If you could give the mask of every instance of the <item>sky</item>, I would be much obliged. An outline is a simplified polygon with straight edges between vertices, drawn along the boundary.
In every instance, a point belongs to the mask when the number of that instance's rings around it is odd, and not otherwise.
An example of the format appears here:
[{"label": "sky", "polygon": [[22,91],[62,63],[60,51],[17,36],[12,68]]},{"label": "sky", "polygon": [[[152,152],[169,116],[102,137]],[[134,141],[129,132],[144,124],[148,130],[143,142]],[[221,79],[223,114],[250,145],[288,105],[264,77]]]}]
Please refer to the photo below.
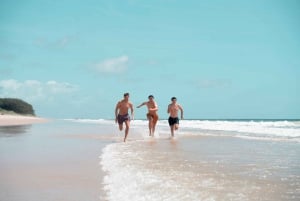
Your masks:
[{"label": "sky", "polygon": [[[168,119],[167,107],[174,95],[184,110],[184,118],[192,119],[300,119],[300,2],[296,0],[253,0],[249,1],[233,0],[185,0],[88,0],[84,1],[64,0],[0,0],[0,98],[19,98],[32,104],[37,116],[53,118],[82,118],[101,119],[114,118],[114,111],[116,103],[123,98],[125,92],[130,92],[130,100],[135,107],[146,100],[149,94],[153,94],[159,108],[160,119]],[[142,107],[134,111],[136,119],[144,119],[148,108]]]}]

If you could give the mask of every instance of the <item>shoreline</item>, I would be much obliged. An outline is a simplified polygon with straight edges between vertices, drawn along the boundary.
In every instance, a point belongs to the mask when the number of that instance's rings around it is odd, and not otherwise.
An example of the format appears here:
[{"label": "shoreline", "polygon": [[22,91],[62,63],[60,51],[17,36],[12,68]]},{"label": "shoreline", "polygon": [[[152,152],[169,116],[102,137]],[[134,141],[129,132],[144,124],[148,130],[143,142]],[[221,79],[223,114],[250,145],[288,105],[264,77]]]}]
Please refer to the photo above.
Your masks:
[{"label": "shoreline", "polygon": [[7,126],[24,125],[36,123],[44,123],[49,121],[49,120],[44,118],[32,116],[17,115],[4,114],[0,115],[0,126]]},{"label": "shoreline", "polygon": [[[1,124],[5,124],[1,120],[6,119],[17,121],[17,125],[10,127],[10,125],[4,126],[0,126],[0,159],[1,163],[0,182],[0,188],[3,192],[0,195],[0,200],[10,200],[21,201],[24,197],[28,200],[36,201],[43,200],[61,200],[70,201],[79,200],[102,201],[106,200],[102,182],[106,175],[101,166],[99,157],[101,156],[103,148],[112,141],[110,132],[99,133],[99,129],[98,125],[82,125],[77,123],[69,122],[52,121],[48,123],[37,125],[36,123],[45,122],[47,119],[32,117],[14,116],[9,118],[5,117],[0,120]],[[35,123],[29,127],[20,124],[20,123]],[[25,127],[26,129],[19,131],[14,127]],[[25,118],[26,122],[20,122],[24,120]]]},{"label": "shoreline", "polygon": [[[120,131],[113,121],[71,121],[60,119],[50,119],[50,123],[13,126],[0,126],[0,161],[1,166],[0,179],[0,188],[3,192],[0,196],[0,200],[8,200],[21,201],[25,198],[32,201],[49,200],[62,200],[66,201],[85,200],[95,201],[122,200],[141,200],[144,194],[153,201],[171,197],[175,200],[185,201],[206,199],[225,200],[239,199],[254,200],[260,199],[267,200],[298,200],[299,165],[299,144],[282,141],[264,140],[256,140],[241,138],[234,133],[228,136],[228,131],[206,132],[200,129],[188,129],[183,126],[173,141],[169,139],[169,129],[166,122],[158,125],[158,138],[148,138],[147,121],[139,122],[133,126],[129,134],[127,143],[121,142],[125,133]],[[48,120],[36,117],[12,116],[13,119]],[[250,125],[257,129],[262,129],[256,125]],[[13,120],[18,124],[22,120]],[[287,195],[287,188],[292,193]],[[249,137],[256,137],[255,133]],[[274,124],[275,127],[283,124]],[[151,183],[151,192],[148,188]]]}]

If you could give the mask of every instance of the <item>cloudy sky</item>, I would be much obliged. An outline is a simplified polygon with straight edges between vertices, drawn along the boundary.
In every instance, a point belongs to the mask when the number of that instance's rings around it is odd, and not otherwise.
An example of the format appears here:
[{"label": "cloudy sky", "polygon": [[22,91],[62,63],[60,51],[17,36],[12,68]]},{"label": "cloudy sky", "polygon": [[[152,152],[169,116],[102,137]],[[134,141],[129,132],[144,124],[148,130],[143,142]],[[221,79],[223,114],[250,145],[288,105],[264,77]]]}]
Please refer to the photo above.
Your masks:
[{"label": "cloudy sky", "polygon": [[[60,0],[0,0],[0,97],[20,98],[32,104],[38,116],[61,118],[113,118],[115,103],[123,97],[123,93],[129,92],[131,100],[135,106],[146,100],[149,94],[153,94],[159,106],[159,114],[162,120],[167,118],[166,108],[172,96],[176,96],[185,111],[185,118],[300,118],[300,4],[298,0],[254,0],[250,1],[230,0],[191,0],[187,1],[177,0],[90,0],[82,1]],[[135,109],[136,118],[145,118],[146,108]]]}]

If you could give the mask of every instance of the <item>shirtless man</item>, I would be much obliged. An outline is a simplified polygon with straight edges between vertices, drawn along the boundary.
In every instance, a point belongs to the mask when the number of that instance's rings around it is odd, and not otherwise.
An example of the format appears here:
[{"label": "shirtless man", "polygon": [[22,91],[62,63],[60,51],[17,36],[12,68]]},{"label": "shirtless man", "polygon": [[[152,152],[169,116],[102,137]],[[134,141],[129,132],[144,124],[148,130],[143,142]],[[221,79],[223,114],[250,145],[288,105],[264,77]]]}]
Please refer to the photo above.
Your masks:
[{"label": "shirtless man", "polygon": [[181,119],[183,119],[183,109],[178,103],[177,105],[177,101],[176,97],[172,97],[171,99],[172,103],[168,105],[168,107],[167,114],[168,112],[170,116],[169,117],[168,122],[170,126],[171,132],[171,136],[174,137],[174,130],[177,130],[179,125],[178,110],[182,111],[181,112]]},{"label": "shirtless man", "polygon": [[154,97],[153,95],[149,95],[148,97],[149,101],[145,102],[136,107],[138,108],[142,107],[140,106],[146,105],[148,109],[148,113],[146,114],[147,118],[149,121],[149,136],[151,136],[153,137],[155,130],[156,124],[159,118],[157,113],[158,109],[158,107],[155,101],[154,102]]},{"label": "shirtless man", "polygon": [[130,101],[129,103],[129,93],[125,93],[124,95],[124,99],[118,102],[115,108],[115,122],[119,124],[119,130],[122,131],[123,129],[123,123],[125,123],[126,127],[125,132],[124,143],[126,140],[128,135],[130,124],[130,117],[128,113],[129,108],[130,109],[132,118],[133,120],[134,114],[133,105]]}]

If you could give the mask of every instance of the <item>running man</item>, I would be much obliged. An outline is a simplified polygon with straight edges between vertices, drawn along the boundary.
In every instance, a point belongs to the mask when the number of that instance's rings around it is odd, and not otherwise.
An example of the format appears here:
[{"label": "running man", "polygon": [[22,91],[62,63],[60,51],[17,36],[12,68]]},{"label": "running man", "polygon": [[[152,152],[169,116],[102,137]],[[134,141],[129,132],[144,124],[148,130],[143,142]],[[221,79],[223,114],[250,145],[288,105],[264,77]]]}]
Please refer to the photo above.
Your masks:
[{"label": "running man", "polygon": [[144,105],[146,105],[148,109],[148,113],[146,115],[149,122],[149,136],[154,136],[155,128],[159,117],[157,113],[158,109],[157,103],[154,101],[154,97],[153,95],[149,95],[148,97],[149,101],[145,102],[136,107],[139,108]]},{"label": "running man", "polygon": [[124,99],[119,101],[116,105],[115,110],[115,122],[119,124],[119,130],[122,131],[123,129],[123,123],[125,123],[126,129],[125,127],[125,132],[124,143],[126,140],[128,135],[130,124],[130,117],[128,113],[129,108],[131,110],[131,114],[132,120],[134,117],[134,112],[133,105],[129,100],[129,93],[125,93],[124,95]]},{"label": "running man", "polygon": [[176,97],[172,97],[171,100],[172,101],[171,104],[168,105],[168,108],[167,113],[169,113],[169,117],[168,121],[170,128],[171,132],[171,136],[174,137],[174,130],[177,130],[179,126],[178,110],[182,111],[181,112],[181,119],[183,119],[183,108],[178,104],[177,103],[177,99]]}]

